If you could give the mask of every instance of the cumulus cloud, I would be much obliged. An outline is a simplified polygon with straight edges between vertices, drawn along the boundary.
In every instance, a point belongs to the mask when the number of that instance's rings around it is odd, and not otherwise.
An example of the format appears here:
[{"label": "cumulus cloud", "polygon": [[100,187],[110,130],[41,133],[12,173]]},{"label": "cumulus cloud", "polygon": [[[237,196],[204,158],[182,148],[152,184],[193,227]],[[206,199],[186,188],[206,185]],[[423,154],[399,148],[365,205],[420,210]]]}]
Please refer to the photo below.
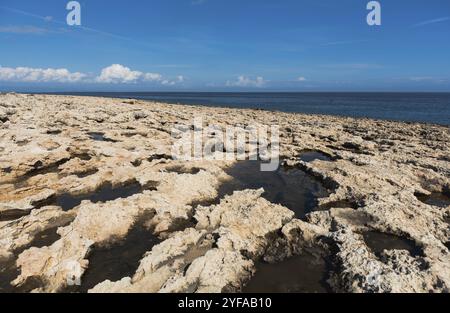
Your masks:
[{"label": "cumulus cloud", "polygon": [[302,76],[300,77],[299,78],[298,76],[297,81],[302,82],[306,81],[306,78]]},{"label": "cumulus cloud", "polygon": [[161,81],[161,84],[167,86],[173,86],[179,83],[181,83],[185,81],[184,77],[180,75],[181,76],[176,76],[178,77],[174,80],[170,80],[166,79]]},{"label": "cumulus cloud", "polygon": [[162,79],[162,75],[157,73],[145,73],[143,79],[146,81],[161,81]]},{"label": "cumulus cloud", "polygon": [[172,86],[183,83],[186,79],[182,76],[177,76],[173,79],[165,78],[159,73],[147,73],[131,69],[125,66],[118,64],[114,64],[102,69],[100,75],[89,75],[78,72],[73,73],[64,68],[55,69],[53,68],[44,69],[40,68],[20,67],[14,68],[0,66],[0,81],[21,82],[48,82],[71,83],[79,82],[88,83],[120,84],[143,83],[154,82],[166,86]]},{"label": "cumulus cloud", "polygon": [[249,77],[243,76],[239,76],[237,80],[235,81],[227,81],[226,85],[230,87],[259,87],[257,88],[263,87],[266,83],[266,82],[263,77],[259,76],[254,79],[252,79]]},{"label": "cumulus cloud", "polygon": [[100,75],[96,79],[97,82],[104,83],[133,83],[142,78],[144,74],[139,71],[133,71],[129,68],[119,64],[114,64],[108,67],[107,67],[102,70]]},{"label": "cumulus cloud", "polygon": [[171,86],[184,82],[184,76],[177,76],[175,80],[164,79],[162,75],[158,73],[146,73],[139,71],[132,70],[125,66],[118,64],[114,64],[108,67],[107,67],[102,70],[100,75],[94,80],[99,83],[111,83],[115,84],[122,83],[152,82],[158,82],[162,84],[162,85]]},{"label": "cumulus cloud", "polygon": [[62,83],[73,82],[78,82],[84,79],[86,75],[78,72],[72,73],[68,70],[64,68],[56,69],[49,68],[47,69],[36,68],[22,67],[12,68],[4,67],[0,66],[0,81],[25,82],[58,82]]}]

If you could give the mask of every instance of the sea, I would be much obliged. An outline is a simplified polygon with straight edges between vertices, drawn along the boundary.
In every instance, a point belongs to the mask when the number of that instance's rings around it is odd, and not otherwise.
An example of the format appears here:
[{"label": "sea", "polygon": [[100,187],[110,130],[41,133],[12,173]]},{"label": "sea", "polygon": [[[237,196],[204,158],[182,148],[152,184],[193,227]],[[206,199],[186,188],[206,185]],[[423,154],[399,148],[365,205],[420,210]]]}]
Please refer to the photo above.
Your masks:
[{"label": "sea", "polygon": [[313,93],[273,92],[184,92],[66,92],[57,94],[126,98],[145,100],[151,100],[176,104],[200,105],[205,106],[261,109],[265,110],[313,114],[318,114],[399,121],[429,123],[450,126],[450,93],[355,93]]}]

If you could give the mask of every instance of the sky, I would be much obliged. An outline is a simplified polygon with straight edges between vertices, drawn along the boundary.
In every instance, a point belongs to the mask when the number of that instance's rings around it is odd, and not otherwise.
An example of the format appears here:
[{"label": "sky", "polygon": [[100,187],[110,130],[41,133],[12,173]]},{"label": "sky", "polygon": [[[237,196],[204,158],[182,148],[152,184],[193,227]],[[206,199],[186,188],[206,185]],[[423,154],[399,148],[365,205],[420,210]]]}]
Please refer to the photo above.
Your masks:
[{"label": "sky", "polygon": [[450,91],[450,0],[381,0],[381,26],[369,26],[367,20],[369,0],[294,0],[90,0],[78,1],[81,6],[81,25],[69,26],[66,21],[68,13],[66,0],[0,0],[0,90],[31,91],[297,91],[321,92],[326,91]]}]

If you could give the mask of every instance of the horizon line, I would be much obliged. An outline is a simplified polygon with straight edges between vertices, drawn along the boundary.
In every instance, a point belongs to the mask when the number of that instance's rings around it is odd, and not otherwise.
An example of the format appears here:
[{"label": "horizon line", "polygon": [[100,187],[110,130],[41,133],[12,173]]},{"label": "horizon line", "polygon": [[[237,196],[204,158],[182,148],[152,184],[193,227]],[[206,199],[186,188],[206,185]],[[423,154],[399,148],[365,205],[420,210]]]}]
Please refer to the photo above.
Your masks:
[{"label": "horizon line", "polygon": [[381,90],[374,91],[368,90],[358,91],[354,90],[344,91],[331,90],[317,91],[289,91],[285,90],[253,91],[197,91],[193,90],[177,91],[112,91],[16,91],[10,90],[12,91],[0,91],[0,94],[10,93],[27,94],[50,94],[48,95],[57,94],[127,94],[141,94],[145,93],[152,94],[167,94],[200,93],[207,94],[220,93],[224,94],[228,93],[233,94],[240,93],[244,94],[247,93],[251,94],[290,93],[450,93],[450,91],[428,91],[420,90],[416,91],[404,90],[397,90],[393,91]]}]

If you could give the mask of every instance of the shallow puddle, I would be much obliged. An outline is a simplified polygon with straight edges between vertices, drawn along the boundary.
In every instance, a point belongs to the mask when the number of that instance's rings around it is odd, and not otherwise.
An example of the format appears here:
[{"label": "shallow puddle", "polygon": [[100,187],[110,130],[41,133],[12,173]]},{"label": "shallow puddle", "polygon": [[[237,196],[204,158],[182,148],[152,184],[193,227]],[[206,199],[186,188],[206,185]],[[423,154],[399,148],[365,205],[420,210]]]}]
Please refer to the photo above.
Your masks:
[{"label": "shallow puddle", "polygon": [[450,251],[450,241],[449,241],[445,243],[444,244],[449,251]]},{"label": "shallow puddle", "polygon": [[221,200],[226,195],[230,195],[239,190],[264,188],[265,192],[264,197],[270,202],[282,205],[295,212],[298,218],[303,218],[317,207],[317,198],[325,197],[329,195],[328,190],[315,178],[297,168],[290,168],[280,167],[277,171],[271,172],[262,172],[260,167],[261,161],[242,161],[225,171],[234,178],[232,181],[224,183],[219,189],[219,195]]},{"label": "shallow puddle", "polygon": [[322,152],[318,151],[304,151],[299,155],[300,160],[309,163],[317,160],[326,161],[332,161],[332,158],[326,154]]},{"label": "shallow puddle", "polygon": [[445,208],[450,206],[450,196],[447,195],[443,193],[431,193],[430,195],[426,195],[417,193],[416,196],[420,201],[426,204]]},{"label": "shallow puddle", "polygon": [[73,158],[77,158],[84,161],[88,161],[92,159],[92,156],[87,153],[78,153],[80,154],[75,154],[72,156],[72,160]]},{"label": "shallow puddle", "polygon": [[105,134],[100,132],[90,132],[88,133],[87,133],[91,139],[95,141],[108,142],[112,142],[114,143],[118,141],[105,137]]},{"label": "shallow puddle", "polygon": [[39,175],[58,174],[58,177],[62,177],[66,175],[60,175],[60,167],[65,164],[72,159],[77,158],[81,160],[87,161],[93,159],[90,155],[86,153],[79,154],[73,154],[70,158],[62,159],[56,162],[52,163],[48,165],[44,165],[41,161],[36,162],[33,167],[35,167],[30,170],[22,176],[17,178],[13,183],[16,189],[21,189],[29,186],[29,180],[34,177]]},{"label": "shallow puddle", "polygon": [[7,222],[19,219],[30,214],[30,210],[11,210],[4,212],[0,212],[0,222]]},{"label": "shallow puddle", "polygon": [[137,182],[132,183],[123,186],[115,187],[109,184],[104,186],[97,190],[91,193],[77,196],[69,194],[65,194],[59,195],[55,197],[51,204],[59,206],[63,208],[63,210],[68,211],[72,209],[81,204],[81,201],[88,200],[94,203],[112,201],[121,198],[127,198],[139,193],[141,193],[146,189]]},{"label": "shallow puddle", "polygon": [[29,186],[29,181],[32,177],[40,175],[44,175],[56,173],[59,173],[59,167],[69,161],[71,159],[64,159],[49,165],[45,166],[40,161],[35,163],[34,169],[33,169],[29,171],[24,175],[20,177],[15,181],[13,182],[14,186],[16,189],[20,189]]},{"label": "shallow puddle", "polygon": [[329,210],[333,208],[345,208],[358,209],[359,205],[355,202],[350,200],[345,199],[347,200],[340,200],[327,203],[321,205],[319,209],[322,210]]},{"label": "shallow puddle", "polygon": [[85,170],[87,171],[77,173],[76,176],[79,178],[85,178],[93,175],[97,173],[98,171],[98,169],[88,169],[90,170]]},{"label": "shallow puddle", "polygon": [[140,225],[134,227],[123,242],[119,243],[107,248],[102,248],[94,249],[89,258],[89,266],[82,279],[82,284],[79,288],[78,292],[86,292],[105,280],[118,281],[125,277],[132,277],[138,268],[141,260],[146,253],[152,250],[153,246],[159,244],[160,240],[144,227]]},{"label": "shallow puddle", "polygon": [[307,252],[303,254],[296,256],[277,264],[261,263],[257,264],[257,271],[255,275],[243,290],[244,293],[326,293],[331,291],[326,283],[328,275],[328,269],[327,262],[321,256],[317,256]]},{"label": "shallow puddle", "polygon": [[[27,293],[32,291],[32,290],[41,286],[41,282],[31,279],[29,279],[26,283],[21,286],[17,287],[11,285],[11,282],[17,278],[20,274],[20,270],[16,266],[16,257],[14,259],[4,263],[0,263],[0,293]],[[29,244],[21,248],[14,251],[14,255],[17,257],[19,255],[24,251],[32,247],[37,248],[47,247],[51,245],[61,238],[57,232],[58,228],[66,226],[72,222],[69,222],[64,225],[56,227],[43,231],[36,235],[33,241]]]},{"label": "shallow puddle", "polygon": [[418,256],[422,254],[421,249],[411,240],[397,236],[379,232],[375,231],[370,231],[363,234],[364,239],[368,247],[372,250],[375,255],[380,256],[384,250],[406,250],[413,256]]},{"label": "shallow puddle", "polygon": [[167,166],[166,171],[170,173],[185,174],[189,174],[193,175],[198,174],[201,170],[201,169],[193,167],[194,168],[189,168],[181,165],[177,165],[175,166],[168,167]]},{"label": "shallow puddle", "polygon": [[[12,167],[4,167],[6,168],[2,168],[1,171],[4,173],[8,174],[12,172]],[[1,153],[1,149],[0,151]]]},{"label": "shallow puddle", "polygon": [[11,293],[16,292],[15,289],[10,283],[14,280],[20,275],[20,271],[16,268],[15,264],[15,260],[11,260],[13,261],[9,261],[0,263],[0,293]]},{"label": "shallow puddle", "polygon": [[39,161],[34,165],[34,169],[31,170],[26,173],[23,178],[27,179],[33,176],[49,174],[50,173],[56,173],[59,171],[59,167],[64,164],[70,160],[68,157],[67,159],[63,159],[57,162],[45,166]]},{"label": "shallow puddle", "polygon": [[48,229],[36,235],[35,239],[27,246],[30,247],[41,248],[50,246],[61,238],[61,237],[57,232],[57,230],[61,227],[67,226],[67,224],[65,225],[56,227]]},{"label": "shallow puddle", "polygon": [[50,130],[47,130],[46,134],[51,135],[58,135],[62,133],[62,130],[57,129],[51,130],[53,129],[48,129]]}]

